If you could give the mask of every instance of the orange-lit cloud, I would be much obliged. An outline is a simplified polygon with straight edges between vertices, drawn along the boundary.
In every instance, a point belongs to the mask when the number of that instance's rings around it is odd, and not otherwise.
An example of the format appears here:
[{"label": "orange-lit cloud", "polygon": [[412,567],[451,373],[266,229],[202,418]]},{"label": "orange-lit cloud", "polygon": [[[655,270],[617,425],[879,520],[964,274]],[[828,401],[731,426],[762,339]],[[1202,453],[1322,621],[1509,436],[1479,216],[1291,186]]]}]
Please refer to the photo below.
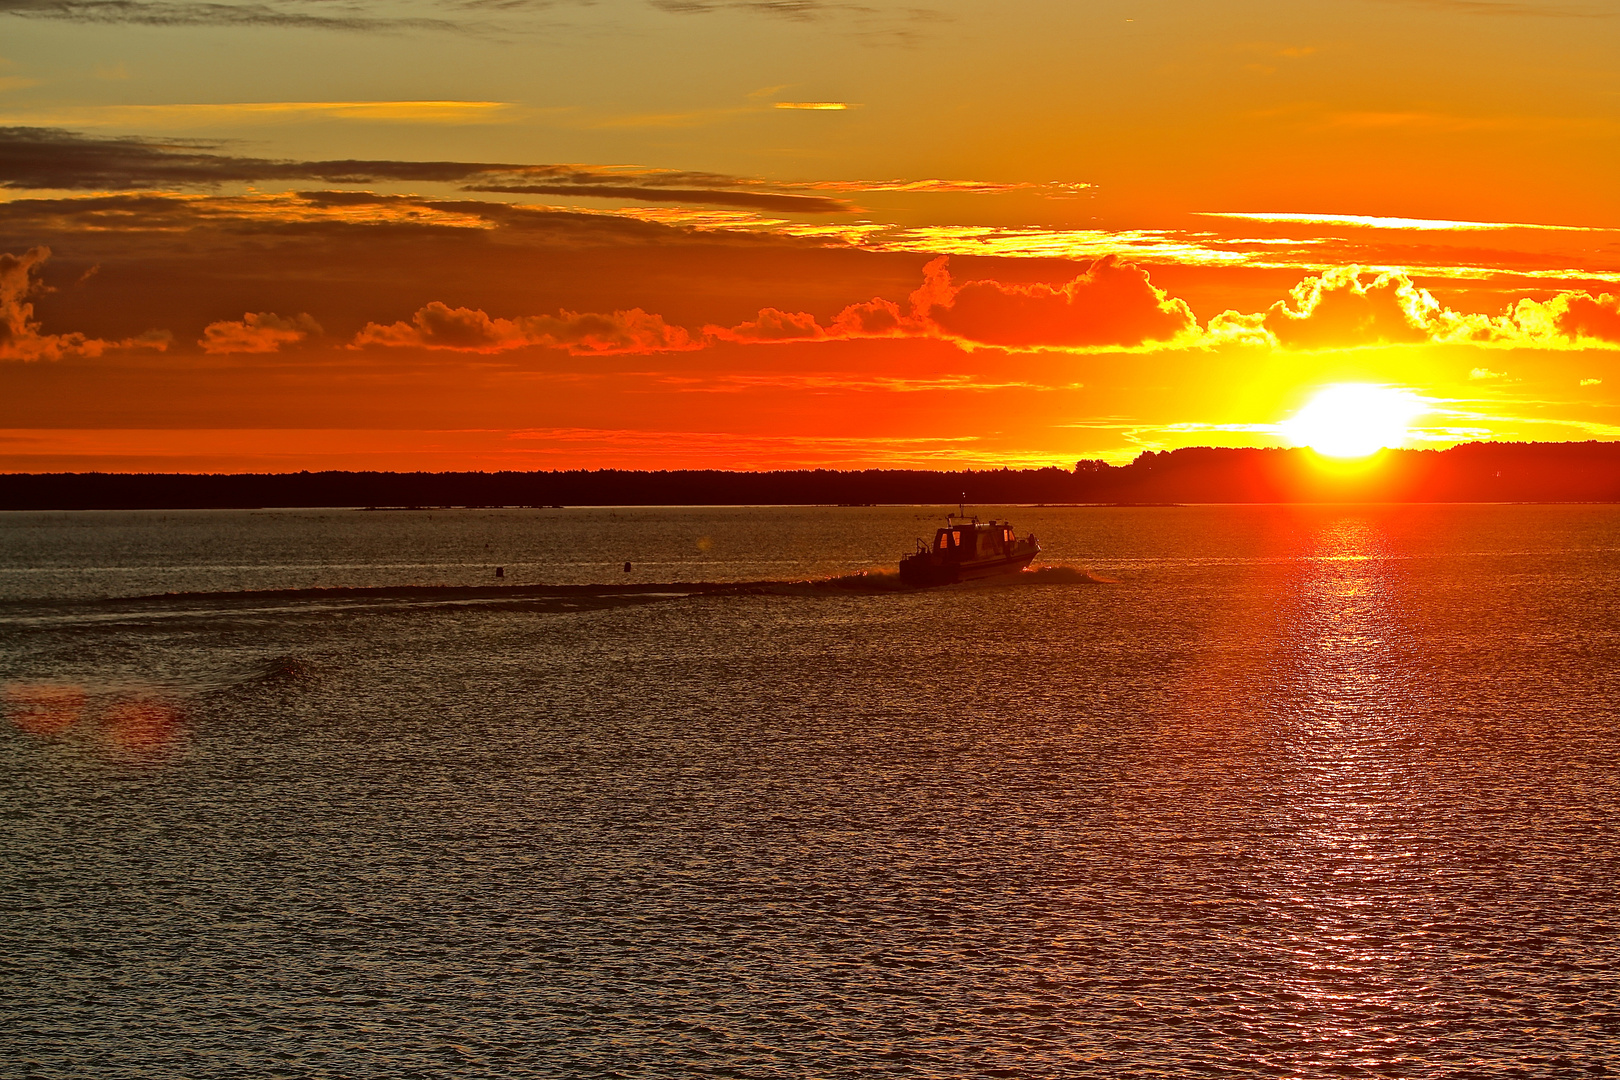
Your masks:
[{"label": "orange-lit cloud", "polygon": [[382,325],[369,322],[353,341],[355,346],[411,347],[479,353],[494,353],[534,346],[564,349],[573,355],[601,355],[676,351],[699,347],[684,328],[667,324],[662,317],[637,308],[604,314],[561,311],[558,316],[536,315],[513,319],[493,318],[483,311],[464,307],[452,308],[436,300],[416,312],[411,321]]},{"label": "orange-lit cloud", "polygon": [[940,337],[968,347],[983,345],[1017,349],[1122,349],[1154,344],[1178,346],[1197,343],[1200,328],[1188,305],[1152,286],[1146,271],[1110,256],[1095,261],[1081,274],[1063,284],[1005,284],[992,280],[974,280],[955,285],[945,256],[932,261],[924,269],[924,283],[910,295],[910,312],[903,312],[897,303],[880,298],[846,307],[824,328],[809,314],[763,308],[755,319],[732,327],[707,326],[704,333],[719,340],[769,342],[904,336]]},{"label": "orange-lit cloud", "polygon": [[704,327],[705,336],[717,340],[739,342],[778,342],[910,336],[929,336],[931,329],[927,321],[902,313],[898,304],[877,296],[869,301],[848,305],[837,314],[828,327],[820,326],[814,315],[805,312],[791,313],[768,307],[761,309],[755,319],[730,327],[708,325]]},{"label": "orange-lit cloud", "polygon": [[721,340],[741,342],[753,341],[757,342],[819,340],[829,336],[827,331],[819,325],[814,315],[807,313],[789,313],[768,307],[760,310],[756,318],[732,327],[708,326],[704,330],[708,336]]},{"label": "orange-lit cloud", "polygon": [[209,324],[198,343],[208,354],[259,353],[274,353],[284,345],[295,343],[323,332],[320,326],[309,314],[300,314],[291,318],[283,318],[271,312],[246,313],[240,321],[220,321]]},{"label": "orange-lit cloud", "polygon": [[41,332],[41,324],[33,318],[34,310],[28,298],[41,289],[37,276],[38,269],[50,256],[50,248],[36,246],[19,255],[0,252],[0,360],[52,361],[71,356],[97,357],[110,348],[130,347],[166,349],[169,335],[154,332],[142,337],[115,342],[89,337],[83,333],[47,334]]},{"label": "orange-lit cloud", "polygon": [[1430,323],[1439,307],[1430,294],[1415,287],[1407,275],[1395,273],[1363,274],[1357,267],[1343,268],[1305,279],[1292,290],[1288,299],[1275,302],[1262,317],[1247,316],[1245,324],[1262,328],[1281,347],[1307,349],[1427,341],[1431,336]]},{"label": "orange-lit cloud", "polygon": [[1522,327],[1528,325],[1540,326],[1547,322],[1560,334],[1573,343],[1589,343],[1609,346],[1620,345],[1620,299],[1608,292],[1595,297],[1584,291],[1559,294],[1547,302],[1521,301],[1514,313],[1514,321]]},{"label": "orange-lit cloud", "polygon": [[976,280],[954,285],[945,258],[935,259],[926,266],[924,285],[911,296],[915,314],[936,326],[940,334],[968,344],[996,345],[1014,348],[1132,348],[1151,343],[1168,343],[1197,334],[1199,324],[1186,304],[1152,285],[1145,270],[1108,255],[1065,284],[1056,286],[1040,283],[1007,285],[991,280]]},{"label": "orange-lit cloud", "polygon": [[1408,274],[1398,271],[1371,271],[1350,265],[1305,278],[1264,313],[1225,312],[1210,321],[1207,338],[1211,343],[1244,342],[1298,350],[1340,349],[1393,344],[1467,344],[1484,347],[1565,350],[1620,347],[1620,298],[1571,289],[1544,300],[1521,298],[1499,314],[1456,311],[1440,303],[1429,290],[1417,286]]}]

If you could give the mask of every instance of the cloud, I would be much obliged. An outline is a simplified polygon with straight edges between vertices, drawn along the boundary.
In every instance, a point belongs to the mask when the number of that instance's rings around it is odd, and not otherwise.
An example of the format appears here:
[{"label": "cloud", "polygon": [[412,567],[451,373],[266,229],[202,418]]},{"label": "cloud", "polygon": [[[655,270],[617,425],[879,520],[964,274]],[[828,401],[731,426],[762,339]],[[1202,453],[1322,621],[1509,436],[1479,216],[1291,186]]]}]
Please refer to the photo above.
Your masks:
[{"label": "cloud", "polygon": [[[1305,278],[1283,299],[1262,313],[1225,312],[1209,321],[1208,343],[1246,343],[1301,350],[1335,349],[1398,344],[1469,344],[1486,347],[1564,350],[1620,347],[1620,300],[1608,293],[1594,296],[1584,291],[1564,291],[1546,300],[1521,299],[1500,314],[1458,312],[1441,304],[1428,290],[1418,287],[1404,271],[1374,271],[1348,265]],[[1494,377],[1487,367],[1479,367],[1471,378]]]},{"label": "cloud", "polygon": [[1187,305],[1152,286],[1145,271],[1111,256],[1095,261],[1086,271],[1063,285],[1003,283],[980,279],[955,285],[943,256],[925,266],[923,285],[911,294],[909,312],[883,297],[845,307],[825,328],[809,313],[787,313],[774,308],[763,308],[754,320],[730,327],[705,326],[706,337],[738,342],[774,342],[910,336],[944,338],[969,347],[983,345],[1017,349],[1107,349],[1134,348],[1158,343],[1183,346],[1196,343],[1201,329]]},{"label": "cloud", "polygon": [[667,14],[679,16],[697,16],[734,12],[775,18],[803,24],[815,23],[871,44],[913,45],[922,39],[929,27],[954,20],[955,15],[939,9],[910,4],[887,6],[852,0],[647,0],[652,7]]},{"label": "cloud", "polygon": [[637,308],[604,314],[561,311],[558,316],[536,315],[511,319],[493,318],[481,310],[449,306],[437,300],[418,310],[410,321],[383,325],[369,322],[354,340],[354,346],[414,347],[490,354],[533,346],[564,349],[574,355],[604,355],[676,351],[702,347],[681,327],[668,325],[660,316]]},{"label": "cloud", "polygon": [[491,172],[524,168],[484,163],[370,161],[279,161],[214,153],[217,144],[196,140],[160,141],[129,137],[119,138],[93,137],[55,128],[5,127],[0,128],[0,186],[19,189],[105,190],[200,186],[267,180],[317,180],[364,183],[392,180],[458,182]]},{"label": "cloud", "polygon": [[[796,194],[759,181],[708,173],[649,169],[620,169],[574,165],[433,161],[352,160],[301,161],[254,158],[218,153],[219,144],[201,140],[158,140],[88,136],[56,128],[0,127],[0,187],[45,190],[114,190],[209,187],[230,183],[315,180],[340,184],[402,182],[462,184],[465,191],[693,203],[801,213],[840,213],[857,209],[847,201],[819,194]],[[319,109],[378,107],[392,116],[456,106],[475,113],[499,103],[381,103],[314,103]],[[285,109],[286,103],[270,103],[262,108]]]},{"label": "cloud", "polygon": [[156,26],[200,26],[269,27],[347,31],[394,31],[407,29],[464,32],[469,29],[465,22],[434,18],[407,18],[367,14],[357,5],[345,7],[343,14],[317,13],[306,8],[319,5],[253,3],[187,2],[172,0],[0,0],[0,14],[35,19],[90,24],[126,24]]},{"label": "cloud", "polygon": [[1613,231],[1591,227],[1515,222],[1483,222],[1447,219],[1432,219],[1341,214],[1277,212],[1198,212],[1193,216],[1254,221],[1267,223],[1339,225],[1372,229],[1408,231],[1481,231],[1534,230],[1564,232]]},{"label": "cloud", "polygon": [[89,337],[82,333],[41,334],[41,324],[33,319],[33,306],[27,299],[44,289],[37,276],[39,267],[50,257],[50,248],[34,247],[19,256],[0,252],[0,360],[53,361],[72,356],[97,357],[112,348],[150,348],[164,350],[170,337],[166,333],[150,332],[142,337],[113,342]]},{"label": "cloud", "polygon": [[[944,338],[970,348],[1101,350],[1144,347],[1187,348],[1245,345],[1303,351],[1409,344],[1466,344],[1494,348],[1575,349],[1620,347],[1620,297],[1574,290],[1544,300],[1522,299],[1499,315],[1452,311],[1400,271],[1370,271],[1354,266],[1333,269],[1303,279],[1286,297],[1259,313],[1223,312],[1201,328],[1186,304],[1153,286],[1145,271],[1111,256],[1095,261],[1086,272],[1064,284],[1004,284],[990,279],[953,283],[944,256],[927,264],[923,285],[911,294],[909,311],[883,298],[846,307],[824,326],[811,314],[763,307],[754,319],[734,326],[704,326],[708,340],[755,343],[821,341],[890,336]],[[1492,380],[1506,377],[1484,364],[1471,369],[1470,379]]]},{"label": "cloud", "polygon": [[737,342],[776,342],[821,340],[835,336],[819,325],[814,315],[807,313],[787,313],[771,307],[760,309],[755,320],[745,322],[732,327],[709,325],[704,328],[705,335],[714,339]]},{"label": "cloud", "polygon": [[296,343],[311,335],[320,335],[323,331],[319,324],[305,312],[288,319],[269,312],[245,313],[241,321],[217,321],[205,327],[203,338],[198,341],[205,353],[214,354],[252,353],[259,354],[276,352],[284,345]]},{"label": "cloud", "polygon": [[813,213],[841,213],[858,209],[846,201],[819,196],[714,189],[665,188],[649,185],[561,184],[535,185],[475,185],[464,187],[466,191],[500,193],[561,195],[575,197],[612,198],[744,207],[782,212]]},{"label": "cloud", "polygon": [[1428,292],[1417,288],[1405,274],[1390,272],[1367,276],[1356,267],[1337,268],[1300,282],[1291,292],[1288,299],[1274,303],[1263,318],[1262,326],[1283,348],[1314,348],[1419,342],[1431,339],[1430,323],[1440,306]]},{"label": "cloud", "polygon": [[989,279],[953,284],[944,256],[926,266],[924,284],[911,297],[915,318],[928,322],[938,335],[967,343],[1019,348],[1128,348],[1187,339],[1199,331],[1190,307],[1151,285],[1147,272],[1112,255],[1097,260],[1084,272],[1063,285],[1000,283]]},{"label": "cloud", "polygon": [[1529,300],[1521,301],[1515,313],[1516,320],[1525,322],[1531,310],[1535,310],[1538,316],[1549,319],[1558,332],[1575,341],[1586,341],[1611,345],[1620,344],[1620,298],[1606,293],[1595,297],[1584,291],[1562,293],[1541,305]]},{"label": "cloud", "polygon": [[279,101],[100,106],[82,111],[73,122],[105,127],[103,121],[149,128],[155,126],[170,130],[176,125],[193,126],[261,121],[276,122],[305,117],[393,122],[471,124],[505,122],[513,113],[512,103],[494,101],[413,99],[409,100],[333,101]]},{"label": "cloud", "polygon": [[[896,179],[877,181],[815,181],[802,185],[812,189],[866,193],[889,192],[967,194],[1004,194],[1014,192],[1032,192],[1051,197],[1071,197],[1095,186],[1084,182],[1007,182],[926,178],[917,180]],[[777,107],[791,107],[779,102]]]},{"label": "cloud", "polygon": [[907,336],[917,323],[904,315],[897,304],[878,297],[866,302],[849,305],[836,316],[833,322],[833,331],[843,337],[884,337]]}]

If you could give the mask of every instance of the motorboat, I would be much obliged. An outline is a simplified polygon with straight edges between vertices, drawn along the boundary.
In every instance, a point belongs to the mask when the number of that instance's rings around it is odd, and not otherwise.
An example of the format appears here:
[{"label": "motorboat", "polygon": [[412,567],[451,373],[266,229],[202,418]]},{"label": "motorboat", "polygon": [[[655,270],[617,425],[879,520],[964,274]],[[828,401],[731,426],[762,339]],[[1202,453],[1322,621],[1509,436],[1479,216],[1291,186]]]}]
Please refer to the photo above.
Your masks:
[{"label": "motorboat", "polygon": [[1010,522],[993,520],[985,523],[964,514],[949,514],[946,526],[937,530],[932,546],[918,540],[917,551],[900,559],[899,574],[902,583],[918,587],[943,585],[1017,572],[1027,567],[1041,550],[1034,534],[1018,537]]}]

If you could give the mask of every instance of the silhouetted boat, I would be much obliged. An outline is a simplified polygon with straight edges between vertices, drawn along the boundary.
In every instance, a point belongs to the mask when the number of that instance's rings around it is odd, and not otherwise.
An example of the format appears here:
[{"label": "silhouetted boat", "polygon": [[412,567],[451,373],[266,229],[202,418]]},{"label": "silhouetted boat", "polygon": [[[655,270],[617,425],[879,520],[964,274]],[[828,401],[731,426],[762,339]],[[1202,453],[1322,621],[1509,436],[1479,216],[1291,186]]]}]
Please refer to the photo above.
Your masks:
[{"label": "silhouetted boat", "polygon": [[919,540],[916,552],[900,559],[899,573],[902,583],[914,586],[936,586],[1016,572],[1026,567],[1041,550],[1033,534],[1019,538],[1009,522],[980,523],[976,516],[966,521],[957,520],[963,515],[947,515],[947,526],[937,530],[932,547]]}]

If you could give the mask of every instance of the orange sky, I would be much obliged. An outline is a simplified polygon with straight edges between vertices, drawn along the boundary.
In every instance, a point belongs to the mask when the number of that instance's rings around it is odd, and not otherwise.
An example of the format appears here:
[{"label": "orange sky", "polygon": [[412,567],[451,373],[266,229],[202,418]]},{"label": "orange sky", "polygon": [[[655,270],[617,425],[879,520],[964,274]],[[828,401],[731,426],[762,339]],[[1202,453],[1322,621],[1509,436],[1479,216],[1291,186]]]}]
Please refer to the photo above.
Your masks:
[{"label": "orange sky", "polygon": [[200,470],[1064,464],[1186,445],[1280,445],[1285,421],[1323,384],[1358,380],[1403,388],[1424,401],[1408,444],[1437,447],[1469,439],[1610,439],[1620,435],[1620,10],[1609,3],[1353,0],[1337,5],[1042,2],[881,7],[809,0],[626,0],[492,5],[461,0],[223,3],[0,0],[0,470]]}]

